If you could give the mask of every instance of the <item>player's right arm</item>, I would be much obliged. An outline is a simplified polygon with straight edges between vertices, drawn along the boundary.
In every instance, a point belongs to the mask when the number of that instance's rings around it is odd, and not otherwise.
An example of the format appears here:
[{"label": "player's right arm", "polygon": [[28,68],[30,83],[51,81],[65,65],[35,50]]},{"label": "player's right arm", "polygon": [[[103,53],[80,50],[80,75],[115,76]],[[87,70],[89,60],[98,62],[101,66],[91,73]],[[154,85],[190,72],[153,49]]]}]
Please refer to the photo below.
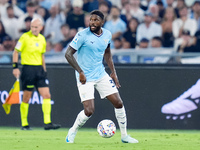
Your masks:
[{"label": "player's right arm", "polygon": [[12,58],[13,66],[13,74],[18,80],[20,76],[20,71],[18,67],[18,60],[19,52],[22,52],[23,48],[24,49],[26,41],[25,43],[26,38],[27,40],[27,35],[25,32],[20,38],[17,43],[13,52],[13,60]]},{"label": "player's right arm", "polygon": [[13,53],[13,75],[18,79],[19,79],[20,73],[20,71],[18,67],[18,57],[19,55],[17,50],[14,50]]},{"label": "player's right arm", "polygon": [[86,82],[86,77],[82,69],[81,69],[73,55],[75,55],[73,54],[77,51],[75,49],[70,46],[67,48],[66,54],[65,52],[65,57],[70,65],[77,71],[78,71],[79,75],[79,79],[82,84],[85,84]]}]

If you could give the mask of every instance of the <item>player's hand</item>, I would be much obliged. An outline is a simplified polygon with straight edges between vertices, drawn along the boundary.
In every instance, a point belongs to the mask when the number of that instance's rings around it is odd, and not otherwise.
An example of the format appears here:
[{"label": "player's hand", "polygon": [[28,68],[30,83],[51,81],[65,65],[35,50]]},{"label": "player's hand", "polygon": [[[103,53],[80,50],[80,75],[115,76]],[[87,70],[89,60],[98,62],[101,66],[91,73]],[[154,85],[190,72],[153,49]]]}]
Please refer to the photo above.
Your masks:
[{"label": "player's hand", "polygon": [[86,77],[84,73],[85,72],[80,72],[79,75],[79,79],[82,84],[85,84],[86,82]]},{"label": "player's hand", "polygon": [[20,76],[20,72],[19,68],[15,68],[14,70],[13,68],[13,74],[18,80]]},{"label": "player's hand", "polygon": [[112,72],[110,75],[110,76],[114,81],[116,85],[117,88],[120,88],[121,86],[118,79],[116,72]]}]

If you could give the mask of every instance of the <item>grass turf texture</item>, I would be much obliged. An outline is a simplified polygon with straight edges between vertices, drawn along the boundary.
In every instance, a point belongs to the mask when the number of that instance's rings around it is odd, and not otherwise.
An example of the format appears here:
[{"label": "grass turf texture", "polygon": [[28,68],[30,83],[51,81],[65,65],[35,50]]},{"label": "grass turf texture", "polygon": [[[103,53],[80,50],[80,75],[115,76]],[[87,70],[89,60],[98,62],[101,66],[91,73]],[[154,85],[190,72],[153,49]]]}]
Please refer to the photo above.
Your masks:
[{"label": "grass turf texture", "polygon": [[43,128],[35,128],[31,131],[23,131],[18,128],[6,127],[0,127],[0,150],[200,150],[200,131],[194,130],[128,130],[128,133],[133,137],[139,140],[139,144],[126,144],[121,142],[120,137],[120,133],[118,129],[117,132],[114,136],[108,139],[103,138],[98,135],[96,129],[89,129],[83,128],[79,130],[75,139],[75,143],[71,144],[65,142],[65,138],[67,134],[68,129],[64,128],[58,129],[59,130],[47,131],[43,130]]}]

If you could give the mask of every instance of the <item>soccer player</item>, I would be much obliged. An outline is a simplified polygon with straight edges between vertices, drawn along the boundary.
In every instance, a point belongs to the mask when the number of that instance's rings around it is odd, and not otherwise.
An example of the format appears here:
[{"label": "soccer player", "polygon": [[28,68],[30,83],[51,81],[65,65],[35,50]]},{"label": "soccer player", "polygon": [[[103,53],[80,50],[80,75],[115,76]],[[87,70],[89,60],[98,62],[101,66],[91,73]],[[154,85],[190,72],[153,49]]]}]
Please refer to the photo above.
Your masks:
[{"label": "soccer player", "polygon": [[43,27],[43,23],[41,19],[37,18],[36,18],[31,21],[31,30],[23,34],[18,41],[15,47],[15,49],[13,53],[13,75],[18,79],[20,75],[20,71],[18,67],[18,61],[19,51],[21,54],[21,64],[23,64],[21,77],[23,94],[23,100],[20,106],[20,107],[22,130],[29,130],[31,129],[29,125],[27,117],[28,117],[29,103],[28,103],[30,98],[31,98],[34,87],[36,87],[43,98],[42,111],[43,111],[44,123],[44,129],[47,130],[52,129],[56,129],[60,128],[60,124],[53,124],[51,121],[51,97],[48,85],[48,81],[47,76],[44,53],[46,52],[46,41],[43,35],[40,34],[40,30],[41,31]]},{"label": "soccer player", "polygon": [[[121,139],[123,143],[138,143],[138,141],[127,134],[127,122],[125,109],[123,103],[117,90],[120,86],[114,65],[112,59],[110,48],[110,42],[112,37],[111,32],[103,28],[102,28],[104,21],[104,15],[99,10],[95,10],[91,12],[90,17],[89,27],[77,33],[67,49],[65,56],[69,63],[76,71],[76,76],[79,93],[84,109],[78,114],[76,119],[73,125],[69,130],[66,139],[66,143],[73,143],[77,132],[79,128],[83,126],[86,122],[92,115],[94,112],[94,88],[96,88],[100,94],[101,98],[106,98],[112,103],[115,108],[115,114],[120,128],[121,134]],[[111,71],[110,77],[106,72],[102,62],[104,58],[109,67]],[[77,51],[77,61],[73,55]]]}]

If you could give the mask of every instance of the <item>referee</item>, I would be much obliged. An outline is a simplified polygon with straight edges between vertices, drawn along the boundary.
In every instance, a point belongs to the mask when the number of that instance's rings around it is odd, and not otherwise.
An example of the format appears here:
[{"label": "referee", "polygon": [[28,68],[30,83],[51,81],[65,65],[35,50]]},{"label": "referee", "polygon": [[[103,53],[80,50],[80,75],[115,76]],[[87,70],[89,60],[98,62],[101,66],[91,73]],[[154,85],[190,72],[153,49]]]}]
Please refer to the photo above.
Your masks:
[{"label": "referee", "polygon": [[36,18],[31,21],[31,30],[23,34],[18,41],[15,47],[15,49],[13,53],[13,75],[18,79],[20,75],[20,71],[18,67],[18,57],[20,52],[21,54],[21,63],[23,67],[22,68],[21,78],[23,94],[23,100],[20,106],[20,109],[22,130],[31,130],[30,126],[29,125],[27,117],[28,117],[29,103],[28,103],[30,98],[31,98],[34,87],[37,88],[40,94],[43,98],[43,102],[42,107],[44,123],[44,128],[45,130],[56,129],[60,128],[60,125],[51,123],[51,98],[50,91],[48,85],[47,75],[45,61],[44,53],[46,52],[46,41],[43,35],[40,34],[41,29],[42,31],[43,26],[43,22],[40,18]]}]

